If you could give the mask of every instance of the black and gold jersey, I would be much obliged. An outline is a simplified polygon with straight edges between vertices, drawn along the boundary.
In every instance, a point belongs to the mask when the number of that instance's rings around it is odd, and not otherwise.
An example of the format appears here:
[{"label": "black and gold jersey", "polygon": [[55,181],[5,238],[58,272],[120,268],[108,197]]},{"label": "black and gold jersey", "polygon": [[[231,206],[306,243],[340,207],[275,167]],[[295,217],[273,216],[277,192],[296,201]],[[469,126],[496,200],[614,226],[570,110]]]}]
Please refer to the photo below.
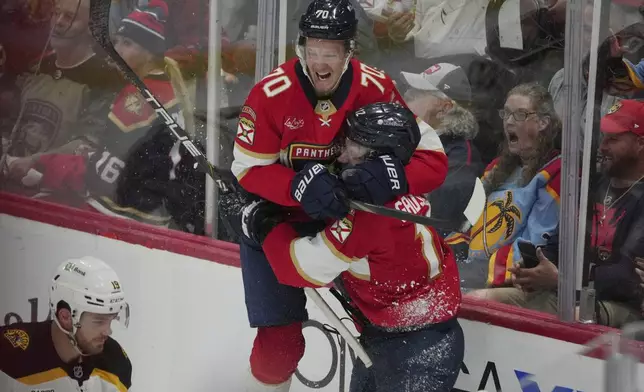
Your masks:
[{"label": "black and gold jersey", "polygon": [[56,352],[51,335],[51,321],[12,324],[0,328],[0,391],[5,392],[124,392],[129,390],[131,382],[132,365],[125,352],[114,339],[108,338],[101,354],[85,357],[82,362],[72,363],[64,363]]}]

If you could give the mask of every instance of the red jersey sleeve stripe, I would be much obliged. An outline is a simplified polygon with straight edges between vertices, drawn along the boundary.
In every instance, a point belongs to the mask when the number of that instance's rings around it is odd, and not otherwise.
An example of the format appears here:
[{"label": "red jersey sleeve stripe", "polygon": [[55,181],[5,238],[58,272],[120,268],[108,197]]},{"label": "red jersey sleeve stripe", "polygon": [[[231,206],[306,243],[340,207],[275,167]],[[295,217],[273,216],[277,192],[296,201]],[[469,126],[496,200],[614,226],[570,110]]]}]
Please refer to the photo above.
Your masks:
[{"label": "red jersey sleeve stripe", "polygon": [[246,149],[236,143],[233,150],[234,159],[231,168],[233,175],[240,181],[247,172],[252,168],[256,166],[267,166],[278,161],[279,154],[266,154],[256,153]]},{"label": "red jersey sleeve stripe", "polygon": [[495,252],[490,259],[489,263],[488,280],[488,284],[495,286],[501,285],[512,276],[507,269],[512,266],[513,258],[511,245],[506,245]]},{"label": "red jersey sleeve stripe", "polygon": [[329,283],[343,272],[347,271],[351,266],[353,260],[340,252],[326,236],[324,232],[319,233],[314,237],[297,238],[297,234],[288,223],[276,226],[266,238],[263,248],[270,263],[278,279],[282,283],[298,287],[323,286]]}]

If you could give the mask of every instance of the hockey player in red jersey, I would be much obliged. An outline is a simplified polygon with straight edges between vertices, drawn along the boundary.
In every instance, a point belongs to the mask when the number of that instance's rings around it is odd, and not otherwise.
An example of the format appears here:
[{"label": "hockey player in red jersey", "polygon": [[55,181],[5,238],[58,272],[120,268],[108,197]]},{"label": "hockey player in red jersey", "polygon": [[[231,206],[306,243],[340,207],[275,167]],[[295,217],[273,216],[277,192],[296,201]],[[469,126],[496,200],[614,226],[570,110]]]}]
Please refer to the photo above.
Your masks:
[{"label": "hockey player in red jersey", "polygon": [[[419,142],[408,163],[404,164],[398,157],[390,156],[358,165],[340,180],[318,163],[328,164],[338,156],[346,115],[367,104],[377,102],[403,102],[391,79],[382,72],[353,59],[357,23],[353,7],[348,0],[313,0],[300,20],[300,35],[296,48],[298,57],[279,66],[252,89],[241,111],[234,149],[234,159],[231,169],[243,189],[265,200],[293,209],[293,219],[333,220],[345,217],[349,211],[347,198],[355,199],[381,205],[405,194],[422,195],[440,186],[446,176],[447,160],[438,136],[427,124],[421,123]],[[251,327],[258,328],[250,359],[252,391],[287,391],[293,374],[304,352],[303,322],[307,320],[306,299],[303,289],[279,284],[261,248],[241,237],[240,250],[246,305]],[[280,361],[275,360],[275,353],[280,353]]]},{"label": "hockey player in red jersey", "polygon": [[[464,353],[463,334],[456,317],[461,301],[458,271],[452,252],[433,228],[361,211],[350,211],[348,215],[323,227],[321,231],[302,235],[302,224],[287,222],[283,207],[266,201],[256,201],[244,208],[243,217],[244,234],[248,240],[261,244],[279,283],[297,287],[323,287],[340,275],[344,291],[368,321],[363,327],[361,340],[373,363],[373,367],[367,370],[361,362],[355,363],[350,392],[450,392],[457,378]],[[408,163],[420,138],[417,123],[411,111],[397,104],[377,103],[362,108],[349,116],[345,145],[337,161],[345,173],[365,162],[391,156]],[[386,206],[425,216],[429,208],[424,198],[408,194],[397,197]]]},{"label": "hockey player in red jersey", "polygon": [[[119,93],[110,108],[106,129],[102,132],[98,142],[86,140],[77,154],[44,154],[36,161],[33,168],[42,174],[39,186],[54,192],[53,198],[68,201],[71,193],[82,194],[86,208],[106,214],[132,219],[159,226],[169,226],[171,222],[189,231],[177,218],[188,210],[175,211],[194,195],[181,193],[183,189],[198,189],[198,186],[182,186],[195,176],[190,163],[190,154],[176,141],[150,105],[145,100],[133,85],[128,84]],[[186,88],[176,62],[164,56],[166,45],[164,36],[167,5],[161,0],[149,1],[147,8],[135,11],[123,19],[115,34],[115,49],[180,125],[189,131],[194,131],[191,113],[192,106],[187,97]],[[184,216],[186,222],[193,225],[195,220]]]},{"label": "hockey player in red jersey", "polygon": [[40,322],[10,324],[0,328],[0,392],[23,392],[46,391],[125,392],[131,387],[132,365],[125,352],[118,342],[110,337],[115,321],[127,327],[129,316],[129,308],[118,277],[114,270],[103,261],[92,257],[66,260],[57,269],[49,286],[50,319]]}]

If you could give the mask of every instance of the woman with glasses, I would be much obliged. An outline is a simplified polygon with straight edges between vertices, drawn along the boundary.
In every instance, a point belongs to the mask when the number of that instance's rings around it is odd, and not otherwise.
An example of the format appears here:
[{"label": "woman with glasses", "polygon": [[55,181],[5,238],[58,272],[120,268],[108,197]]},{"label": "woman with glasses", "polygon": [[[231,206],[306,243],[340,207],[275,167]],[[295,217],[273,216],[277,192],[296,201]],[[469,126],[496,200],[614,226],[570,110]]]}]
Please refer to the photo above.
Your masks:
[{"label": "woman with glasses", "polygon": [[518,85],[509,92],[503,109],[498,112],[503,121],[504,139],[499,156],[486,168],[483,179],[487,195],[487,206],[480,220],[466,235],[454,234],[447,239],[450,244],[469,241],[468,263],[461,265],[460,269],[462,284],[465,289],[501,286],[509,284],[510,274],[507,269],[520,261],[521,256],[517,245],[518,241],[527,241],[537,246],[543,245],[557,228],[559,215],[560,163],[559,149],[561,124],[555,111],[551,97],[545,88],[535,83]]}]

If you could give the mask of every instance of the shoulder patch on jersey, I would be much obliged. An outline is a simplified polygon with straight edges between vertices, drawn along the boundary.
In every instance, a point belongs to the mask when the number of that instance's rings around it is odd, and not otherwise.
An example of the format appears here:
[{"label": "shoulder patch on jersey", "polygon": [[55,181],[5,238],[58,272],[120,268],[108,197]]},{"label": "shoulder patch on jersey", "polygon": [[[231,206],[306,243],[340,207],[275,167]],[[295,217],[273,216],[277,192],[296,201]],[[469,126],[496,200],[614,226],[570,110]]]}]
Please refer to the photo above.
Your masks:
[{"label": "shoulder patch on jersey", "polygon": [[27,332],[21,329],[10,329],[5,331],[3,335],[12,345],[15,348],[21,348],[24,352],[28,348],[30,341],[29,334],[28,336]]},{"label": "shoulder patch on jersey", "polygon": [[[124,132],[130,132],[143,127],[147,127],[154,123],[158,118],[152,106],[147,103],[145,99],[131,84],[123,88],[115,99],[108,117],[116,126]],[[174,112],[179,105],[179,101],[175,96],[174,91],[170,82],[166,80],[162,80],[147,78],[144,81],[152,93],[156,96],[158,100],[174,118]]]},{"label": "shoulder patch on jersey", "polygon": [[246,105],[242,107],[241,112],[243,114],[247,114],[251,117],[253,121],[256,121],[256,114],[254,110],[249,106]]},{"label": "shoulder patch on jersey", "polygon": [[130,93],[125,97],[124,102],[124,108],[127,112],[135,114],[139,117],[141,115],[143,106],[144,105],[143,98],[137,93]]},{"label": "shoulder patch on jersey", "polygon": [[353,227],[353,223],[351,219],[347,216],[333,223],[330,229],[330,231],[333,236],[338,242],[343,243],[347,240],[352,231]]},{"label": "shoulder patch on jersey", "polygon": [[242,117],[239,121],[238,125],[237,134],[237,138],[245,143],[249,145],[253,145],[254,141],[255,126],[254,122],[249,119]]}]

